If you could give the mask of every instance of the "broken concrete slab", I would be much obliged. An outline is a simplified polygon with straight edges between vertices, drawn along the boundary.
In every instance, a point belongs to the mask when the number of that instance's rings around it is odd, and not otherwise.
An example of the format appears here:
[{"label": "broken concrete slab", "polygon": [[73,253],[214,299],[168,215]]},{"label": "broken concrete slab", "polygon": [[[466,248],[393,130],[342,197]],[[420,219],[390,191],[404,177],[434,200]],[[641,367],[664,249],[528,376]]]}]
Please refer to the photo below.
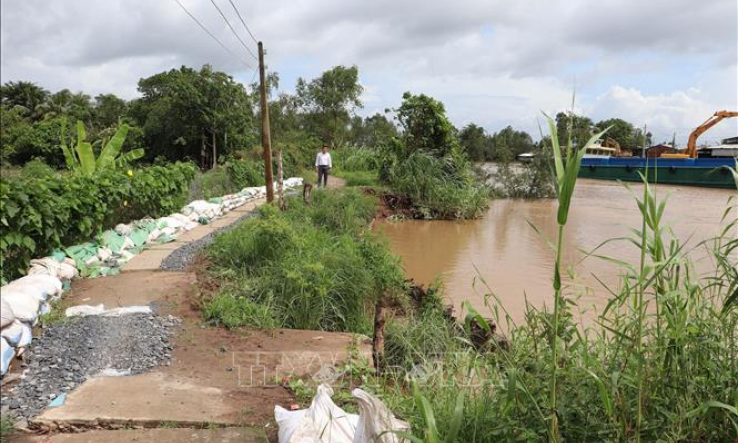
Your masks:
[{"label": "broken concrete slab", "polygon": [[185,443],[189,442],[208,443],[266,443],[267,439],[262,430],[239,427],[230,427],[219,429],[201,429],[179,428],[169,429],[165,428],[153,429],[103,430],[97,430],[74,434],[60,434],[49,436],[40,436],[30,437],[22,441],[37,443],[45,442],[52,443],[96,443],[106,441],[120,443]]},{"label": "broken concrete slab", "polygon": [[122,273],[118,275],[95,279],[74,280],[72,284],[72,291],[64,300],[65,306],[88,305],[104,304],[107,309],[119,307],[143,305],[147,305],[153,302],[160,302],[166,298],[178,297],[192,292],[196,281],[196,276],[190,273],[180,272],[166,272],[158,271],[143,271]]},{"label": "broken concrete slab", "polygon": [[58,430],[118,426],[130,426],[153,427],[163,423],[176,423],[181,426],[191,426],[204,427],[215,425],[226,426],[237,424],[242,408],[237,403],[230,400],[224,391],[218,388],[199,385],[177,378],[166,376],[158,371],[145,374],[127,377],[106,377],[92,378],[67,396],[66,402],[60,407],[48,409],[30,422],[30,427],[49,431]]}]

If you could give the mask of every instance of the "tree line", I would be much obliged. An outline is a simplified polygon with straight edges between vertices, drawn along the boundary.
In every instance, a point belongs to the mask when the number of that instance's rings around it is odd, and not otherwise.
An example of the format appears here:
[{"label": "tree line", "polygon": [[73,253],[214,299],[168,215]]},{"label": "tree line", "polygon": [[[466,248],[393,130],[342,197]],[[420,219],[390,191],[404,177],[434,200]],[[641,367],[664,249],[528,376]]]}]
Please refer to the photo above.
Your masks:
[{"label": "tree line", "polygon": [[[61,167],[65,162],[59,145],[63,128],[72,131],[77,121],[82,121],[97,151],[124,122],[129,128],[123,151],[145,148],[146,160],[192,160],[204,169],[212,168],[217,161],[244,150],[258,156],[261,127],[257,84],[245,86],[229,75],[205,65],[199,70],[184,66],[141,79],[138,83],[139,98],[127,101],[113,94],[89,95],[64,89],[53,93],[31,82],[24,81],[8,82],[0,87],[0,109],[3,126],[0,136],[0,161],[20,165],[38,157],[51,166]],[[356,112],[362,106],[358,67],[336,66],[310,81],[299,77],[294,94],[279,90],[279,74],[271,73],[267,79],[270,119],[273,143],[279,148],[312,151],[325,142],[336,147],[348,146],[371,147],[385,145],[400,134],[401,126],[390,109],[367,117],[358,116]],[[509,126],[490,135],[479,125],[471,123],[459,130],[452,127],[452,135],[469,158],[476,161],[507,161],[522,153],[539,151],[544,143],[534,141],[529,133]],[[622,119],[608,119],[596,123],[586,117],[560,113],[555,118],[562,134],[571,133],[575,144],[584,140],[600,128],[612,126],[608,134],[624,147],[641,146],[644,136],[641,130]]]}]

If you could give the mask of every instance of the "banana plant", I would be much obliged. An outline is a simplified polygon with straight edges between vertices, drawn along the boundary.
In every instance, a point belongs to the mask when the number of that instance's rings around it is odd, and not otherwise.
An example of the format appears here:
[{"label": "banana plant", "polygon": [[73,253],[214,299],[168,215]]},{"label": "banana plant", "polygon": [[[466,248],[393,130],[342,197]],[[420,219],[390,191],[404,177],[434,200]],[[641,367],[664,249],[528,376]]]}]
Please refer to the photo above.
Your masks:
[{"label": "banana plant", "polygon": [[127,124],[122,124],[111,138],[105,142],[99,156],[95,158],[94,150],[91,143],[86,141],[86,131],[84,125],[81,121],[77,121],[77,136],[76,145],[72,146],[67,145],[65,138],[66,132],[66,124],[62,122],[61,145],[67,166],[70,170],[87,174],[91,174],[104,169],[122,166],[132,161],[143,157],[144,151],[141,147],[122,154],[120,152],[128,132],[129,128]]}]

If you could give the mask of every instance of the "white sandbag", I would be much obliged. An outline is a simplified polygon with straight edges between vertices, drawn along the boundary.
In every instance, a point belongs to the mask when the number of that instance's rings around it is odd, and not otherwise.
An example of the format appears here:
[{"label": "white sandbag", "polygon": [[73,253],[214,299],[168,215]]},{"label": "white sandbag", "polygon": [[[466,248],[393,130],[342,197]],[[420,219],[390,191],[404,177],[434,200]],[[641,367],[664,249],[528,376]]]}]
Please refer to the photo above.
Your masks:
[{"label": "white sandbag", "polygon": [[362,390],[357,388],[352,391],[352,395],[357,401],[359,413],[359,419],[354,437],[352,443],[403,443],[408,440],[401,438],[392,431],[409,432],[410,426],[408,423],[397,419],[381,400]]},{"label": "white sandbag", "polygon": [[105,310],[104,306],[105,305],[101,304],[96,306],[84,305],[75,306],[65,309],[65,316],[68,317],[84,316],[93,315],[98,315],[102,314]]},{"label": "white sandbag", "polygon": [[182,214],[178,213],[173,213],[167,218],[170,218],[178,220],[181,226],[183,227],[189,223],[190,219],[186,216]]},{"label": "white sandbag", "polygon": [[62,295],[62,282],[56,277],[43,274],[38,274],[34,275],[29,275],[13,281],[6,286],[8,288],[18,289],[23,291],[29,295],[33,295],[43,301],[51,297],[56,297]]},{"label": "white sandbag", "polygon": [[119,224],[115,226],[114,230],[121,236],[127,236],[133,231],[133,227],[129,225],[123,224]]},{"label": "white sandbag", "polygon": [[275,418],[279,427],[279,443],[352,443],[359,418],[356,414],[348,414],[336,405],[331,398],[333,392],[331,387],[322,383],[318,388],[316,395],[308,409],[297,411],[288,411],[279,406],[275,406]]},{"label": "white sandbag", "polygon": [[112,257],[113,253],[111,249],[107,247],[103,246],[104,247],[100,247],[97,251],[97,256],[99,260],[104,262],[106,260]]},{"label": "white sandbag", "polygon": [[10,324],[0,330],[0,336],[4,338],[10,346],[16,347],[20,341],[23,335],[23,323],[17,320]]},{"label": "white sandbag", "polygon": [[106,317],[119,317],[124,315],[137,314],[152,314],[152,309],[148,306],[130,306],[126,307],[113,308],[105,311],[100,315]]},{"label": "white sandbag", "polygon": [[31,344],[33,336],[32,329],[30,325],[25,323],[21,323],[22,333],[20,340],[17,345],[18,348],[22,348],[27,346]]},{"label": "white sandbag", "polygon": [[154,230],[150,232],[147,238],[146,243],[154,243],[162,234],[161,230],[157,228],[154,229]]},{"label": "white sandbag", "polygon": [[0,338],[0,375],[4,375],[8,371],[10,363],[15,356],[15,352],[14,348],[9,345],[4,338]]},{"label": "white sandbag", "polygon": [[66,317],[86,316],[97,315],[107,317],[119,317],[123,315],[136,314],[152,314],[152,309],[148,306],[134,306],[114,308],[106,310],[103,304],[94,306],[86,305],[81,305],[68,308],[65,312]]},{"label": "white sandbag", "polygon": [[58,276],[61,263],[52,257],[46,257],[41,259],[35,259],[30,261],[30,267],[27,272],[27,275],[49,275],[54,277]]},{"label": "white sandbag", "polygon": [[16,319],[25,322],[33,324],[36,321],[41,301],[38,297],[28,293],[21,288],[13,287],[8,285],[0,289],[0,293],[3,299],[10,307]]},{"label": "white sandbag", "polygon": [[122,251],[133,248],[136,246],[132,239],[126,236],[124,239],[123,246],[122,244],[121,251]]},{"label": "white sandbag", "polygon": [[78,276],[78,271],[74,264],[69,264],[65,262],[61,262],[58,273],[58,277],[62,280],[72,280]]},{"label": "white sandbag", "polygon": [[16,318],[11,306],[6,302],[4,298],[0,298],[0,328],[4,328],[14,322]]},{"label": "white sandbag", "polygon": [[185,224],[180,220],[170,216],[166,217],[159,218],[157,222],[159,226],[173,228],[176,230],[182,228]]},{"label": "white sandbag", "polygon": [[161,235],[170,236],[176,234],[177,230],[176,228],[167,226],[161,229]]}]

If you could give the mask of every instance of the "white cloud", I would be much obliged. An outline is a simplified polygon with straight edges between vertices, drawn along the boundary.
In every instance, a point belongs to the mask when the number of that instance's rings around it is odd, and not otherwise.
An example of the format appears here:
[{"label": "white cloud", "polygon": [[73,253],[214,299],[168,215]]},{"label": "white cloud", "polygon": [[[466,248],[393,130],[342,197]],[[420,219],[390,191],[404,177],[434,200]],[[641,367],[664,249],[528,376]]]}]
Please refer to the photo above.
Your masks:
[{"label": "white cloud", "polygon": [[[637,124],[652,121],[655,126],[692,127],[718,108],[738,108],[735,89],[738,4],[733,0],[712,0],[709,7],[696,8],[691,0],[603,0],[595,3],[585,0],[534,1],[470,0],[439,1],[403,0],[350,1],[344,0],[276,0],[256,2],[234,0],[253,32],[266,43],[269,67],[280,72],[283,78],[312,77],[337,64],[358,65],[367,100],[365,113],[397,106],[403,91],[428,93],[443,101],[454,123],[459,125],[474,121],[493,131],[512,123],[538,135],[535,120],[543,109],[554,113],[568,106],[576,78],[579,106],[603,117],[615,112]],[[65,87],[90,93],[113,92],[128,98],[135,96],[138,78],[183,65],[197,66],[208,62],[248,83],[252,74],[201,31],[173,0],[63,0],[2,1],[0,36],[0,80],[32,80],[54,91]],[[252,63],[209,1],[181,0],[194,15],[232,50]],[[227,0],[216,0],[248,45],[253,45]],[[693,67],[693,79],[674,67],[688,63]],[[654,88],[662,76],[673,89]]]},{"label": "white cloud", "polygon": [[[639,126],[646,125],[653,134],[656,142],[670,140],[675,132],[679,143],[683,145],[693,129],[707,119],[716,111],[726,107],[717,107],[705,99],[703,92],[696,88],[684,91],[677,91],[667,94],[646,95],[634,88],[627,88],[620,86],[613,86],[610,90],[597,98],[589,109],[588,114],[597,119],[603,119],[621,116],[629,116],[629,120]],[[703,135],[699,142],[716,142],[723,138],[738,135],[738,122],[734,120],[726,120]]]}]

